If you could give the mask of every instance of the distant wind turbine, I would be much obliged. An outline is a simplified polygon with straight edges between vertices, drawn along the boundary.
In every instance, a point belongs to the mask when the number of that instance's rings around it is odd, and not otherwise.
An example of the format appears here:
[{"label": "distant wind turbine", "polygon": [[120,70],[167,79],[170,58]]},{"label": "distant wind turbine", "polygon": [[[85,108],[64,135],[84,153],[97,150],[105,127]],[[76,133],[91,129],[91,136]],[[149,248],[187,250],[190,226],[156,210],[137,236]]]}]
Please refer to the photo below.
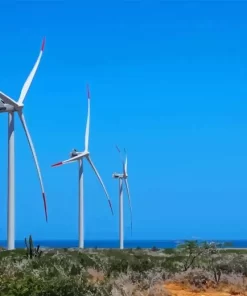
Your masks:
[{"label": "distant wind turbine", "polygon": [[83,173],[83,159],[86,158],[95,173],[105,192],[112,213],[113,215],[113,212],[110,198],[105,186],[95,166],[92,161],[88,148],[89,148],[89,137],[90,115],[90,95],[89,86],[87,86],[88,108],[87,121],[86,125],[85,138],[85,147],[83,152],[79,152],[75,149],[70,153],[70,157],[69,159],[52,165],[52,167],[59,166],[65,164],[67,164],[73,162],[78,161],[79,165],[79,248],[84,248],[84,196]]},{"label": "distant wind turbine", "polygon": [[[127,177],[128,179],[127,166],[127,154],[125,149],[124,148],[125,156],[125,160],[121,159],[123,167],[123,172],[121,173],[115,173],[111,176],[119,180],[119,235],[120,245],[120,249],[124,249],[124,222],[123,203],[123,180],[127,191],[128,198],[130,211],[131,217],[131,235],[132,233],[132,209],[130,195],[128,182]],[[121,157],[121,152],[117,145],[116,147]]]},{"label": "distant wind turbine", "polygon": [[47,215],[46,200],[44,188],[41,174],[36,154],[30,134],[27,127],[23,112],[24,102],[26,96],[38,67],[44,50],[45,42],[44,38],[38,58],[31,71],[21,91],[20,96],[17,102],[2,92],[0,92],[0,113],[8,113],[8,206],[7,239],[7,246],[8,250],[15,249],[15,179],[14,146],[14,112],[17,112],[18,114],[24,130],[33,156],[37,171],[40,183],[44,205],[46,220],[47,222]]}]

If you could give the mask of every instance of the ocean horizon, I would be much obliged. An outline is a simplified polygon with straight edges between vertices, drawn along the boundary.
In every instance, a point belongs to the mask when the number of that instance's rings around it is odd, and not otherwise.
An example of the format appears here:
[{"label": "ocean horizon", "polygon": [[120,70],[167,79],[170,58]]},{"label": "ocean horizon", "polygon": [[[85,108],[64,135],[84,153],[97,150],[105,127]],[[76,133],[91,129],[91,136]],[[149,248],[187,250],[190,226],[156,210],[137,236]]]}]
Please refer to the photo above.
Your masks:
[{"label": "ocean horizon", "polygon": [[[180,240],[127,240],[123,243],[125,248],[150,248],[154,247],[159,248],[175,248],[181,243],[185,241],[186,239]],[[42,247],[53,248],[78,248],[78,240],[34,240],[34,244]],[[119,248],[119,240],[85,240],[85,248]],[[247,239],[239,240],[220,240],[214,239],[208,240],[210,239],[200,240],[197,241],[212,241],[220,243],[231,243],[231,247],[236,248],[247,248]],[[15,240],[15,248],[24,248],[25,244],[24,240]],[[7,240],[0,240],[0,246],[5,248],[7,245]]]}]

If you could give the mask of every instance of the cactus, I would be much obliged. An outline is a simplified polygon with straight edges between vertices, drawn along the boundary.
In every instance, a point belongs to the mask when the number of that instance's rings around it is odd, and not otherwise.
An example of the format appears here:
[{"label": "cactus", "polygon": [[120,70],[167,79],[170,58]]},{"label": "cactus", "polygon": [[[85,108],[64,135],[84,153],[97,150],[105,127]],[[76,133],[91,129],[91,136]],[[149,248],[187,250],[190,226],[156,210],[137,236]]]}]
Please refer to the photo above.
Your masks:
[{"label": "cactus", "polygon": [[26,254],[27,258],[31,259],[36,258],[40,258],[42,254],[42,252],[40,249],[39,251],[40,247],[39,245],[35,248],[33,244],[32,236],[30,234],[29,239],[28,241],[26,237],[25,240],[26,250]]}]

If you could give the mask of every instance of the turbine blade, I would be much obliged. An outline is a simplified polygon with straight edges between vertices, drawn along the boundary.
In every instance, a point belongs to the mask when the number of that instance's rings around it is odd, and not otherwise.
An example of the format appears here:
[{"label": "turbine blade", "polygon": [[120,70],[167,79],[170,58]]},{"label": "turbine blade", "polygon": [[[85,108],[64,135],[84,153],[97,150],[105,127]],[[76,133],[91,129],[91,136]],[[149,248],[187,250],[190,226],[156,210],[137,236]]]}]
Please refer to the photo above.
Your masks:
[{"label": "turbine blade", "polygon": [[85,151],[88,151],[89,141],[89,136],[90,120],[90,92],[89,85],[87,85],[87,91],[88,105],[87,120],[85,134]]},{"label": "turbine blade", "polygon": [[78,155],[68,159],[64,161],[59,162],[52,165],[52,167],[58,166],[66,164],[77,161],[78,160],[85,156],[86,153],[82,153],[78,154]]},{"label": "turbine blade", "polygon": [[19,107],[18,103],[5,94],[1,92],[0,93],[0,97],[4,102],[5,103],[17,108]]},{"label": "turbine blade", "polygon": [[124,169],[124,174],[127,175],[127,153],[125,148],[124,150],[125,154],[125,158]]},{"label": "turbine blade", "polygon": [[103,182],[98,172],[91,159],[88,155],[87,157],[86,157],[89,163],[94,171],[104,190],[107,197],[108,201],[112,214],[113,214],[113,211],[111,201],[109,195]]},{"label": "turbine blade", "polygon": [[118,150],[120,157],[120,159],[122,163],[123,167],[123,172],[125,169],[125,163],[122,156],[121,151],[117,145],[116,146],[117,151]]},{"label": "turbine blade", "polygon": [[123,167],[123,172],[126,177],[127,175],[127,154],[126,149],[124,149],[125,159],[125,161],[123,158],[121,154],[121,152],[118,146],[116,144],[116,149],[117,149],[120,155],[121,160]]},{"label": "turbine blade", "polygon": [[116,149],[117,149],[120,154],[121,152],[121,151],[117,145],[116,144]]},{"label": "turbine blade", "polygon": [[41,173],[37,158],[33,143],[29,132],[27,126],[24,116],[25,115],[21,112],[17,112],[19,116],[24,130],[30,147],[33,157],[36,167],[41,188],[43,200],[45,213],[46,218],[46,222],[48,221],[47,208],[46,201],[46,197],[43,184]]},{"label": "turbine blade", "polygon": [[129,189],[128,182],[129,181],[125,178],[124,177],[124,181],[128,197],[129,206],[130,210],[131,220],[131,236],[132,234],[132,220],[133,222],[132,213],[132,208]]},{"label": "turbine blade", "polygon": [[22,89],[20,95],[18,102],[18,104],[23,104],[23,102],[27,93],[29,89],[33,79],[38,67],[44,50],[45,44],[45,37],[42,42],[42,43],[39,55],[27,79],[24,84]]}]

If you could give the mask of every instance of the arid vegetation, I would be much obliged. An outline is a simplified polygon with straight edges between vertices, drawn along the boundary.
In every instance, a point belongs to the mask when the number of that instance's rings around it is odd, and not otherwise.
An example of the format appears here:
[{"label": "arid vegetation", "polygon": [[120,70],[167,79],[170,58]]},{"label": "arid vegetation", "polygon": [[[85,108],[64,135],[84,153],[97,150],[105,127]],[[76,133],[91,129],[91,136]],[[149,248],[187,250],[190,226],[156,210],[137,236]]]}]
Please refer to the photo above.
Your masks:
[{"label": "arid vegetation", "polygon": [[[71,296],[82,295],[115,296],[148,295],[152,296],[171,295],[188,295],[187,290],[195,293],[204,292],[206,296],[207,291],[225,291],[223,295],[244,295],[247,290],[247,285],[245,281],[247,274],[247,251],[228,249],[224,246],[213,243],[199,243],[195,241],[188,241],[182,244],[176,249],[160,249],[154,248],[150,250],[137,248],[122,251],[110,249],[89,249],[81,251],[77,249],[42,249],[38,246],[34,246],[31,237],[25,240],[27,249],[20,249],[13,251],[0,250],[0,295],[51,296]],[[176,292],[177,287],[183,287],[184,293]]]}]

